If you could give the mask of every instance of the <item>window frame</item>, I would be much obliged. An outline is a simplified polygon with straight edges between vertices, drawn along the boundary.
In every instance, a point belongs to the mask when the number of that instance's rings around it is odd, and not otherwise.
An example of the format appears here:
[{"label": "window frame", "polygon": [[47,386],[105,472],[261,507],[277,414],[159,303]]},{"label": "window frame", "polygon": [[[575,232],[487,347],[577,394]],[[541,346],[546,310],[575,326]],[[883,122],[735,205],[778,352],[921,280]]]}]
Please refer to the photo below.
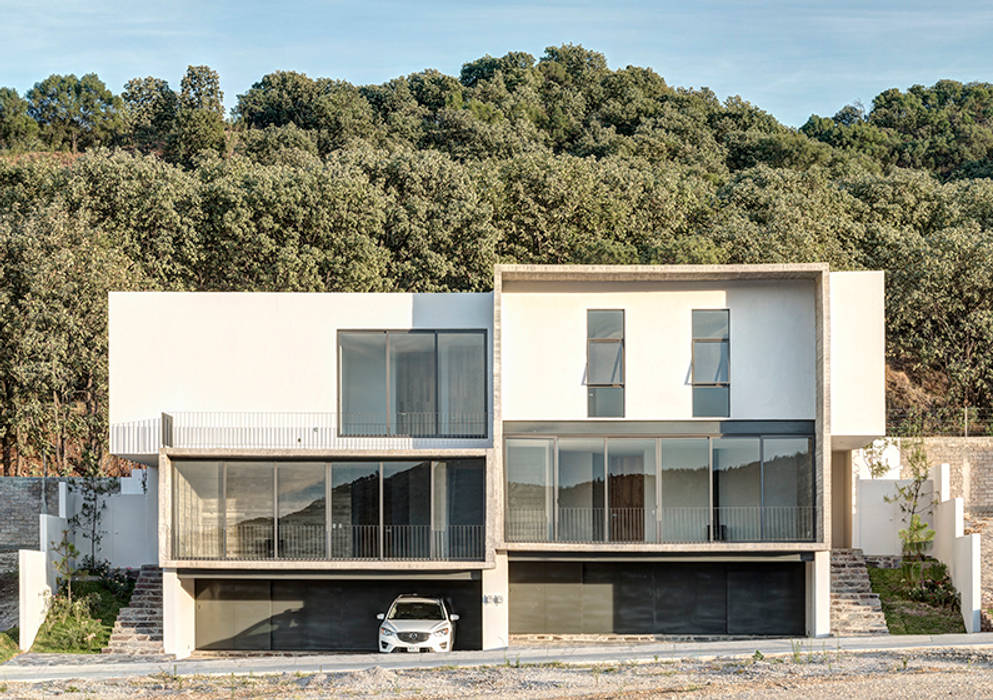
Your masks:
[{"label": "window frame", "polygon": [[[730,349],[731,329],[731,317],[729,308],[704,308],[691,310],[691,363],[690,374],[692,397],[691,396],[693,418],[731,418],[731,353]],[[725,344],[727,349],[727,377],[725,381],[697,381],[696,373],[697,357],[697,343],[704,343]],[[727,315],[727,338],[704,337],[697,338],[693,329],[693,314],[699,311],[724,311]],[[698,415],[695,406],[695,391],[697,387],[704,388],[725,388],[727,392],[727,413],[722,415],[718,414],[704,414]]]},{"label": "window frame", "polygon": [[[614,308],[586,308],[586,379],[585,383],[587,388],[587,417],[592,418],[624,418],[626,413],[626,314],[624,309]],[[591,381],[591,347],[593,343],[602,344],[614,344],[619,346],[620,356],[620,381],[616,383],[595,383]],[[614,416],[600,416],[591,414],[590,399],[591,401],[590,390],[599,388],[613,388],[621,390],[621,406],[620,415]],[[590,312],[619,312],[621,316],[621,333],[619,338],[590,338]]]},{"label": "window frame", "polygon": [[[335,337],[336,377],[337,386],[336,397],[337,418],[335,422],[337,435],[341,437],[365,437],[372,438],[395,437],[414,437],[430,439],[450,438],[463,439],[488,439],[490,435],[490,403],[489,350],[489,333],[487,328],[433,328],[395,329],[373,328],[338,328]],[[484,404],[482,417],[483,433],[469,435],[445,433],[438,430],[439,404],[439,363],[438,334],[477,334],[482,336],[483,359],[482,390]],[[432,334],[434,339],[434,359],[435,365],[434,388],[436,423],[436,429],[433,434],[411,436],[394,432],[392,424],[391,389],[391,367],[390,334]],[[355,434],[344,429],[342,357],[341,334],[385,334],[385,362],[384,366],[385,388],[385,432],[376,434],[368,433]]]}]

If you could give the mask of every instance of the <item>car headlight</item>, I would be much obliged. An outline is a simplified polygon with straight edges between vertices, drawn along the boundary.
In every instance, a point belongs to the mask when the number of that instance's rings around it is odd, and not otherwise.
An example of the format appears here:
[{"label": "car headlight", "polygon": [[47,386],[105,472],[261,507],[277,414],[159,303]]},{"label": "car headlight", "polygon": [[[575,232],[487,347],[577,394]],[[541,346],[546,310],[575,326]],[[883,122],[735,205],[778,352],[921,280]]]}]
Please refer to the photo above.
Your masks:
[{"label": "car headlight", "polygon": [[435,631],[435,634],[439,636],[446,637],[450,634],[450,630],[448,627],[444,627]]},{"label": "car headlight", "polygon": [[380,633],[384,636],[394,636],[395,632],[391,629],[386,627],[381,627],[380,629]]}]

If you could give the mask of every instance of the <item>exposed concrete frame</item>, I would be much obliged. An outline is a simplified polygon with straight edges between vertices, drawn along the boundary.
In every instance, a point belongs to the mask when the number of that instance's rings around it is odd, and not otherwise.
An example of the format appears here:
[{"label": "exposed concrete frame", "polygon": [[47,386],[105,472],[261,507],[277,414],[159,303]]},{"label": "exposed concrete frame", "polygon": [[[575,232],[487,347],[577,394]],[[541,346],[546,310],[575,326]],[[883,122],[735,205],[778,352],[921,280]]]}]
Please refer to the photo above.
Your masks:
[{"label": "exposed concrete frame", "polygon": [[243,450],[215,449],[161,448],[159,452],[159,491],[158,514],[159,566],[167,569],[200,570],[316,571],[407,571],[412,572],[481,570],[495,568],[496,533],[495,526],[496,515],[490,507],[488,496],[485,524],[485,555],[482,561],[410,560],[259,560],[218,559],[210,560],[172,559],[172,463],[173,459],[298,461],[315,460],[377,459],[382,461],[397,460],[422,460],[454,458],[484,458],[487,495],[492,489],[496,471],[494,450],[490,448],[454,449],[330,450],[310,450],[280,449],[270,450],[248,449]]},{"label": "exposed concrete frame", "polygon": [[[830,266],[826,263],[798,263],[793,264],[717,265],[496,265],[494,270],[493,369],[493,405],[494,409],[493,448],[499,473],[494,480],[493,506],[499,513],[497,549],[501,552],[527,551],[568,552],[678,552],[700,554],[712,553],[789,552],[831,551],[830,388]],[[503,520],[504,494],[502,391],[502,295],[512,292],[517,283],[526,283],[530,292],[533,284],[571,282],[580,283],[642,283],[759,281],[776,280],[809,280],[813,282],[815,315],[815,404],[814,441],[815,504],[820,507],[821,519],[815,526],[815,543],[733,543],[721,542],[688,544],[616,543],[579,544],[573,543],[506,543]]]}]

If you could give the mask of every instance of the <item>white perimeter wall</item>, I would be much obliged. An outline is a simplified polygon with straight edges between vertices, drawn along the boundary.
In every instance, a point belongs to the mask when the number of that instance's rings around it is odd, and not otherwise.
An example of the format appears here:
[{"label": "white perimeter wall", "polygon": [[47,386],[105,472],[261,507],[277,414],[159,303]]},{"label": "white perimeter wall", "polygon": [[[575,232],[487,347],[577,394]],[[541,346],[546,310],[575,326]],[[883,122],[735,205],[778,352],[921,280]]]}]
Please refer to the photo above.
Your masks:
[{"label": "white perimeter wall", "polygon": [[716,282],[712,283],[510,283],[504,288],[501,303],[502,363],[502,419],[507,420],[563,420],[587,419],[586,350],[587,309],[625,309],[626,419],[683,420],[692,418],[691,365],[692,309],[730,309],[730,351],[731,419],[813,419],[815,415],[815,378],[816,348],[813,282],[802,280]]},{"label": "white perimeter wall", "polygon": [[833,449],[852,449],[860,447],[885,434],[885,355],[884,273],[879,271],[835,272],[830,274],[830,383],[831,427]]},{"label": "white perimeter wall", "polygon": [[423,329],[444,328],[487,329],[492,344],[492,293],[471,294],[213,293],[122,292],[109,294],[109,416],[111,424],[156,417],[162,412],[200,411],[279,412],[337,412],[336,332],[340,329]]}]

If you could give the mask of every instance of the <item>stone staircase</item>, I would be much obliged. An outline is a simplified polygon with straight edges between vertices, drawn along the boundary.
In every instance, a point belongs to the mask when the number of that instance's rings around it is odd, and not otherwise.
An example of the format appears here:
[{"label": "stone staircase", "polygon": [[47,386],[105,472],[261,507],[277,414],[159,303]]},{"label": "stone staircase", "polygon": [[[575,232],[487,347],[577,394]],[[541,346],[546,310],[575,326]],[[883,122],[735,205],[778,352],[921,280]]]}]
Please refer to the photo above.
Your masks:
[{"label": "stone staircase", "polygon": [[861,549],[834,549],[831,556],[831,631],[834,636],[859,636],[889,634],[882,610],[879,595],[872,592],[868,573]]},{"label": "stone staircase", "polygon": [[128,606],[120,610],[107,646],[102,653],[151,656],[164,654],[163,641],[162,600],[162,573],[158,566],[146,565],[141,567],[137,581]]}]

